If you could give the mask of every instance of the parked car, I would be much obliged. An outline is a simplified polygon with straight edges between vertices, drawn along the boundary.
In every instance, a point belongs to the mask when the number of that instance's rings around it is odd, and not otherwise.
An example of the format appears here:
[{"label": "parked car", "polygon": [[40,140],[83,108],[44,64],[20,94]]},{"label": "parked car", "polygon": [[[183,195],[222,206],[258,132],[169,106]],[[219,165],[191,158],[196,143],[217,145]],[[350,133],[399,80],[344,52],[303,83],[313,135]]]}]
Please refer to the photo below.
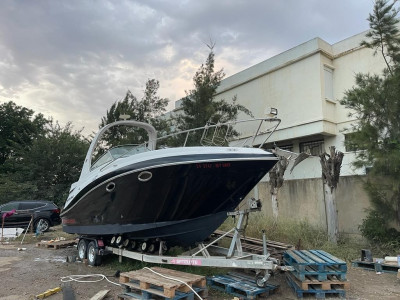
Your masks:
[{"label": "parked car", "polygon": [[36,232],[38,225],[41,232],[47,231],[50,227],[61,224],[60,209],[53,202],[41,200],[24,200],[22,201],[14,201],[1,205],[0,206],[0,214],[2,217],[4,213],[10,212],[15,208],[15,212],[10,216],[7,216],[4,220],[4,227],[11,228],[9,227],[27,228],[31,223]]}]

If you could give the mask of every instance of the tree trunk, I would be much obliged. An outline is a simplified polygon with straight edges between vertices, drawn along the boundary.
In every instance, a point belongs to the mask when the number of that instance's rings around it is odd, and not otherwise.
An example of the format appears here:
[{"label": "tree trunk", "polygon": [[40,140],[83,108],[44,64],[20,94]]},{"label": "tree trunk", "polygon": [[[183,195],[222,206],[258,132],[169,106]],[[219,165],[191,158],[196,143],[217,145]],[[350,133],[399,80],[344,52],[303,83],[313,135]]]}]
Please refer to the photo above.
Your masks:
[{"label": "tree trunk", "polygon": [[326,153],[320,155],[320,161],[322,169],[322,175],[324,186],[324,195],[326,216],[327,222],[328,238],[330,242],[337,244],[338,238],[338,214],[337,212],[335,195],[340,176],[340,170],[344,154],[336,149],[333,145],[328,149],[330,149],[330,155]]},{"label": "tree trunk", "polygon": [[284,181],[283,177],[286,169],[289,163],[288,159],[282,156],[280,156],[278,161],[275,166],[271,169],[269,173],[271,191],[270,189],[271,196],[273,217],[276,224],[277,221],[279,211],[278,206],[278,192]]},{"label": "tree trunk", "polygon": [[338,216],[336,202],[336,189],[329,186],[329,184],[325,183],[324,184],[324,188],[326,219],[327,224],[328,240],[331,242],[336,244],[338,240]]},{"label": "tree trunk", "polygon": [[279,189],[279,188],[275,188],[277,187],[271,189],[271,195],[272,207],[272,211],[275,224],[276,223],[278,218],[278,210],[279,212],[278,205],[278,199],[277,197]]}]

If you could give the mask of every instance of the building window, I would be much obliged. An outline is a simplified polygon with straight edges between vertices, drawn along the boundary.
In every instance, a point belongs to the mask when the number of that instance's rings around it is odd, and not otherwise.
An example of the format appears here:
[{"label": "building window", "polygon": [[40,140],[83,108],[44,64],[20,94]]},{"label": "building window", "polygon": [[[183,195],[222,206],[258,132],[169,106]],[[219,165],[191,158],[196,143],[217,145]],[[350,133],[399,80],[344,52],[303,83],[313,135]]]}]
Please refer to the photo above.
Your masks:
[{"label": "building window", "polygon": [[352,140],[355,134],[356,133],[347,133],[349,134],[345,134],[345,140],[344,145],[345,143],[345,148],[346,152],[348,152],[360,150],[357,144],[352,141],[354,140]]},{"label": "building window", "polygon": [[324,146],[324,142],[323,140],[319,140],[317,141],[303,142],[299,144],[300,148],[300,152],[303,152],[312,155],[317,156],[324,153],[325,151]]},{"label": "building window", "polygon": [[278,146],[280,149],[288,151],[293,152],[293,144],[288,144],[286,145],[278,145]]},{"label": "building window", "polygon": [[324,68],[324,78],[325,88],[324,86],[325,94],[325,98],[330,100],[334,100],[333,81],[333,69],[330,68],[326,66]]}]

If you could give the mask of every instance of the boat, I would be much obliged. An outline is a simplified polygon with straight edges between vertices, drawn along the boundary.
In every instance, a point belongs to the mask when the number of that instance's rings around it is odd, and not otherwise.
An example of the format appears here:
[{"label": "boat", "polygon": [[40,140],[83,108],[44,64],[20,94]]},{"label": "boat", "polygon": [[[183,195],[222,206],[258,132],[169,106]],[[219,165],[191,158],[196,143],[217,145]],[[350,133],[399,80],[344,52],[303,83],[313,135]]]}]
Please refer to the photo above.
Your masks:
[{"label": "boat", "polygon": [[[127,241],[162,241],[169,245],[189,246],[203,241],[213,233],[227,218],[228,212],[232,212],[244,200],[247,195],[278,161],[276,156],[262,148],[266,141],[264,137],[269,137],[279,124],[280,120],[276,118],[260,118],[217,124],[208,124],[204,127],[184,131],[178,134],[170,134],[163,137],[157,137],[157,133],[153,126],[147,123],[130,120],[117,121],[102,128],[95,136],[90,146],[84,162],[79,180],[72,185],[61,215],[63,231],[84,236],[101,237],[109,243],[113,243],[115,239]],[[130,144],[120,145],[101,151],[107,133],[121,126],[133,127],[146,132],[146,140],[140,144]],[[234,139],[236,126],[242,126],[247,122],[256,122],[256,132],[245,139]],[[182,135],[183,145],[176,147],[168,147],[167,140]],[[194,136],[201,131],[199,145],[188,146],[189,136]],[[273,124],[272,129],[262,130],[264,123]]]}]

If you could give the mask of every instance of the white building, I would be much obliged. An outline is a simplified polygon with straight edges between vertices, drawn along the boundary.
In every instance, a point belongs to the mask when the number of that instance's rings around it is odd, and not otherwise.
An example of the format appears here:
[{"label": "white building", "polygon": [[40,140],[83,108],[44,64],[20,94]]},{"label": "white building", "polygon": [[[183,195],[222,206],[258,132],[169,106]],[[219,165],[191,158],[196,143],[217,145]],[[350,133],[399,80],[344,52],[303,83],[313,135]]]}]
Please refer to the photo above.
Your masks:
[{"label": "white building", "polygon": [[[354,119],[348,118],[349,111],[339,103],[345,91],[355,86],[355,73],[381,73],[385,66],[383,59],[378,55],[373,57],[373,50],[360,46],[366,31],[332,45],[319,38],[311,40],[244,70],[223,80],[218,90],[217,99],[224,99],[228,101],[236,95],[238,103],[243,105],[251,111],[255,117],[263,117],[266,107],[278,108],[278,116],[283,122],[269,141],[285,149],[297,152],[310,152],[315,155],[328,152],[330,145],[345,153],[341,172],[342,176],[337,191],[339,225],[342,232],[359,235],[358,225],[365,216],[365,208],[369,207],[369,200],[362,187],[363,176],[354,175],[365,175],[365,170],[354,170],[350,163],[354,157],[354,152],[346,151],[344,144],[345,136],[344,129],[349,128]],[[317,225],[325,226],[326,222],[320,164],[318,157],[301,162],[294,170],[292,174],[286,170],[284,185],[280,193],[280,217],[305,219]],[[262,199],[270,199],[268,183],[264,180],[253,193]],[[266,214],[270,214],[270,205],[268,201],[264,205]],[[246,127],[242,129],[243,138],[247,135]]]}]

